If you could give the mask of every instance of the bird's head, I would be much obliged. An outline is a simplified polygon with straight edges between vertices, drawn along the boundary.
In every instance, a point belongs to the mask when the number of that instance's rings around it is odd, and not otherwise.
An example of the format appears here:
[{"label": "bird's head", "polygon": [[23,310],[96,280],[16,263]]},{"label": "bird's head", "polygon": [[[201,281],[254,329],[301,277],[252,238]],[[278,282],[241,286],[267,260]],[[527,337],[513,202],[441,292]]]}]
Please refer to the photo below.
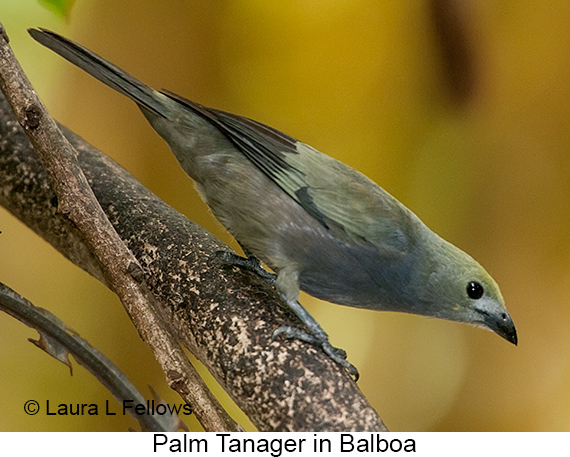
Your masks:
[{"label": "bird's head", "polygon": [[435,235],[437,239],[432,239],[429,244],[430,248],[425,257],[423,281],[425,281],[420,300],[429,315],[449,320],[468,323],[485,328],[494,332],[513,344],[517,345],[517,333],[512,319],[505,307],[504,300],[497,284],[487,271],[469,255]]}]

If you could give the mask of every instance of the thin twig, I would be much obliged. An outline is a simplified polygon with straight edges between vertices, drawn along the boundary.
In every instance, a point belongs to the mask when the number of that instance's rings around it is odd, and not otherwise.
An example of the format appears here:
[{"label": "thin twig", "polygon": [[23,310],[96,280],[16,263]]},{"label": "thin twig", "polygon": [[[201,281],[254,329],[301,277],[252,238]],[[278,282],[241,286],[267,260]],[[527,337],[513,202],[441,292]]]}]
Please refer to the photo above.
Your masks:
[{"label": "thin twig", "polygon": [[158,314],[154,298],[148,290],[140,264],[116,233],[96,199],[76,159],[77,154],[51,117],[33,89],[8,44],[8,38],[0,23],[0,87],[10,104],[17,118],[40,157],[41,162],[47,171],[58,200],[58,208],[80,231],[91,251],[100,263],[106,282],[118,296],[145,343],[150,347],[170,382],[171,387],[175,388],[185,401],[192,406],[198,419],[206,430],[238,431],[242,428],[230,418],[211,393],[189,361],[174,337],[170,328]]},{"label": "thin twig", "polygon": [[69,357],[70,353],[79,364],[83,366],[99,380],[114,396],[122,405],[126,404],[133,405],[126,410],[139,422],[142,429],[148,431],[176,431],[180,428],[187,428],[176,415],[135,414],[136,405],[142,405],[146,408],[145,398],[119,369],[116,365],[58,318],[46,309],[36,307],[23,297],[4,284],[0,282],[0,309],[38,331],[40,337],[39,341],[29,339],[32,343],[69,367],[71,372],[72,367]]}]

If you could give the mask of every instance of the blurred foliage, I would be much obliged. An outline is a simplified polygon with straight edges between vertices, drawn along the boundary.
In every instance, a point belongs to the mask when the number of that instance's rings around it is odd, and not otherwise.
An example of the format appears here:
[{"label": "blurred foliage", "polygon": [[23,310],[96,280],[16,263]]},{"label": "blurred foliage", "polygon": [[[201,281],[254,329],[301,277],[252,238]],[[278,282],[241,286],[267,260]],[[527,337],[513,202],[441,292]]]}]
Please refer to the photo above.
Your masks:
[{"label": "blurred foliage", "polygon": [[[392,431],[499,430],[570,431],[570,422],[570,198],[570,9],[566,0],[532,1],[419,0],[410,2],[371,0],[294,0],[276,3],[258,0],[189,0],[182,2],[151,0],[85,0],[75,3],[72,20],[64,23],[31,0],[0,4],[0,12],[14,48],[28,74],[55,117],[114,158],[163,199],[225,241],[231,240],[199,199],[167,147],[130,102],[36,44],[25,33],[26,27],[49,27],[84,44],[156,88],[165,87],[198,102],[257,119],[294,136],[364,172],[419,215],[431,228],[478,259],[498,280],[519,333],[519,347],[513,347],[495,335],[459,324],[409,315],[360,310],[327,304],[303,295],[302,300],[338,346],[345,348],[361,373],[360,386]],[[106,354],[142,389],[150,382],[170,404],[180,400],[166,388],[163,375],[112,294],[69,262],[0,208],[0,279],[40,306],[54,303],[52,310]],[[134,422],[127,418],[25,416],[22,404],[30,399],[103,404],[108,394],[79,369],[71,379],[65,369],[24,341],[29,334],[6,316],[0,316],[2,346],[0,388],[4,396],[0,430],[124,430]],[[228,406],[237,420],[252,428],[235,407]],[[215,386],[225,405],[232,402]]]},{"label": "blurred foliage", "polygon": [[43,4],[53,11],[58,15],[62,17],[68,17],[75,2],[75,0],[39,0],[40,3]]}]

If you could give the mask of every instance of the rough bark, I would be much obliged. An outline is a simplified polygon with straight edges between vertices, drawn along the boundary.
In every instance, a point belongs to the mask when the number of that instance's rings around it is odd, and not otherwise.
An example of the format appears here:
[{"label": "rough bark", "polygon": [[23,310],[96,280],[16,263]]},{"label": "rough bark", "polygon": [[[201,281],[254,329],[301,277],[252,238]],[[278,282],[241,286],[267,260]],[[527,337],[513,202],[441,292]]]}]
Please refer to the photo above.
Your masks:
[{"label": "rough bark", "polygon": [[[178,338],[209,370],[261,431],[384,431],[385,426],[352,379],[321,351],[303,342],[286,340],[271,341],[272,332],[282,325],[301,325],[282,305],[274,289],[255,274],[222,264],[215,253],[229,248],[159,199],[116,163],[64,127],[65,135],[78,152],[78,160],[99,202],[116,230],[139,261],[148,285],[165,317],[170,321]],[[5,99],[0,96],[0,203],[74,263],[105,283],[101,269],[78,232],[58,210],[57,199],[30,143],[15,119]],[[170,384],[175,386],[177,379],[169,379]]]}]

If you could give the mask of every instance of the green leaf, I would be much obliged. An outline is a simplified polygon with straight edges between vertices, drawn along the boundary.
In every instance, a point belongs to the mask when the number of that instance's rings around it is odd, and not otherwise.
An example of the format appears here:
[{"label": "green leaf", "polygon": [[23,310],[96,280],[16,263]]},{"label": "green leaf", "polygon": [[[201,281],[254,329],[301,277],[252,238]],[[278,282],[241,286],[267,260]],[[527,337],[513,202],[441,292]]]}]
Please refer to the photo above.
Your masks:
[{"label": "green leaf", "polygon": [[67,18],[76,0],[39,0],[40,3],[44,4],[47,8],[51,10],[61,17]]}]

